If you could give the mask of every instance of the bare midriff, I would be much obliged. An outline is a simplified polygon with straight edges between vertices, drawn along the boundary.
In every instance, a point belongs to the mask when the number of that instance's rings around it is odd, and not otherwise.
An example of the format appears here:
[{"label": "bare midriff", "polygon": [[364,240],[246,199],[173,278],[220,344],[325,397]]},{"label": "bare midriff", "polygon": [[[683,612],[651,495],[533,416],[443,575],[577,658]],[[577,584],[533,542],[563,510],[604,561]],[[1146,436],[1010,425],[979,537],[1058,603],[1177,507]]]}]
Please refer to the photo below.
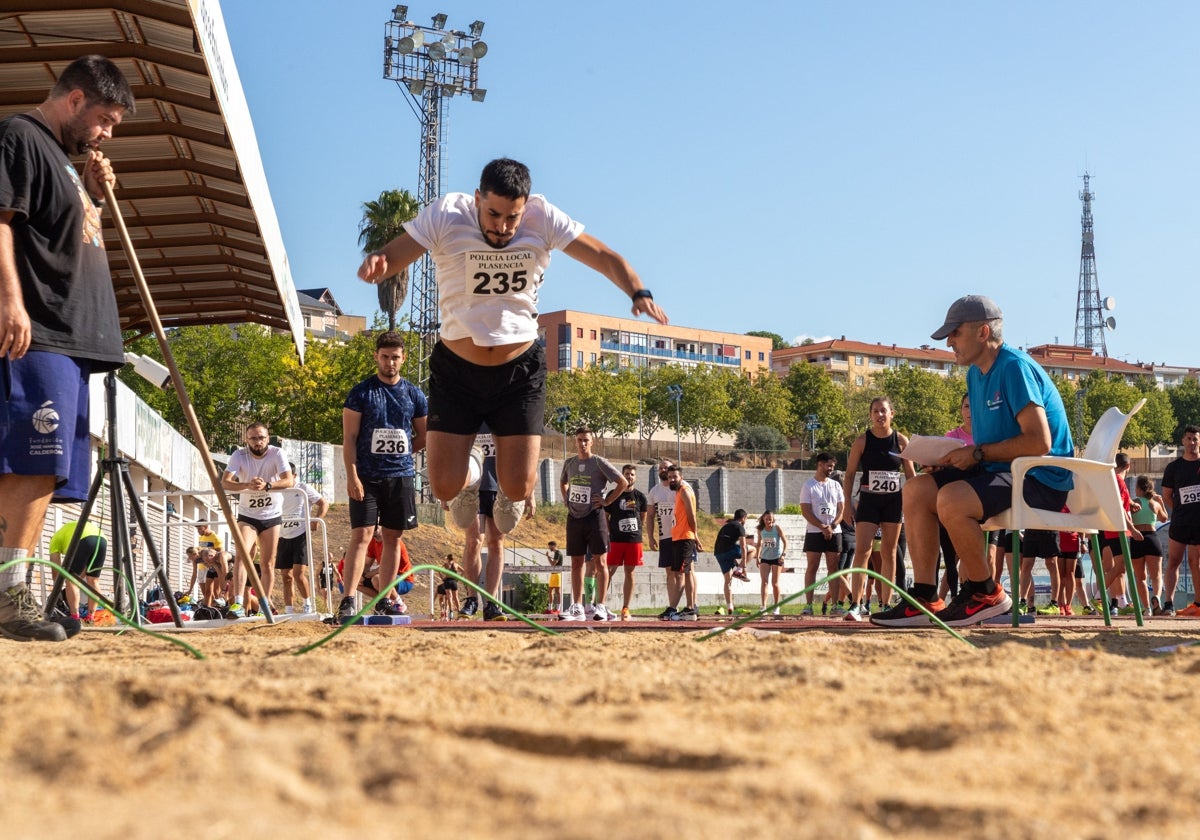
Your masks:
[{"label": "bare midriff", "polygon": [[533,342],[525,342],[493,346],[482,346],[477,344],[469,338],[450,340],[442,338],[442,344],[457,356],[473,364],[484,366],[497,366],[509,362],[518,357],[528,350]]}]

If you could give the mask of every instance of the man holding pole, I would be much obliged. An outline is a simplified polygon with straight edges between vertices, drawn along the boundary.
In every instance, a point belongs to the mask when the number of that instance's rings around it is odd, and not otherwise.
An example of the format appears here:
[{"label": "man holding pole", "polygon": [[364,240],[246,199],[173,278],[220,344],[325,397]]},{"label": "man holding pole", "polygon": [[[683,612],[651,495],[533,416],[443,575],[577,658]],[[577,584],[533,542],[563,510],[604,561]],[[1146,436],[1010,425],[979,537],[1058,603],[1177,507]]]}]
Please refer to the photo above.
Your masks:
[{"label": "man holding pole", "polygon": [[[105,187],[116,182],[109,161],[98,149],[135,105],[130,86],[118,67],[103,56],[90,55],[69,64],[44,102],[32,111],[0,121],[0,527],[0,567],[34,551],[50,501],[85,501],[89,487],[90,458],[88,382],[90,375],[118,368],[125,363],[117,309],[102,238],[100,217]],[[0,634],[14,640],[62,641],[68,636],[62,624],[42,619],[42,610],[25,585],[23,564],[0,570]],[[79,171],[70,156],[85,156]]]}]

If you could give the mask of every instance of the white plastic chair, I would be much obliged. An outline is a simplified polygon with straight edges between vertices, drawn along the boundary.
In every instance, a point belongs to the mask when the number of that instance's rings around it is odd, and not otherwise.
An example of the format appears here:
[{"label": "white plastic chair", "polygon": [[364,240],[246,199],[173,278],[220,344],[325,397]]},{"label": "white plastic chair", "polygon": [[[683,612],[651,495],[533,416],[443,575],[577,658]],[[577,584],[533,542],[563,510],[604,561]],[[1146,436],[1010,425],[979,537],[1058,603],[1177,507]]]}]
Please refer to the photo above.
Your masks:
[{"label": "white plastic chair", "polygon": [[[1098,585],[1102,594],[1102,607],[1105,626],[1111,626],[1111,617],[1098,536],[1099,531],[1118,532],[1125,561],[1128,584],[1138,626],[1143,626],[1142,606],[1139,601],[1126,531],[1124,510],[1114,470],[1114,460],[1128,420],[1147,403],[1144,397],[1126,414],[1114,406],[1104,413],[1092,431],[1082,457],[1038,456],[1020,457],[1012,461],[1012,507],[983,523],[983,531],[1009,530],[1013,536],[1012,590],[1013,594],[1012,624],[1015,628],[1019,623],[1017,604],[1020,591],[1019,531],[1023,529],[1058,531],[1076,531],[1090,535],[1091,555]],[[1070,512],[1051,511],[1028,506],[1023,499],[1023,481],[1031,469],[1046,466],[1060,467],[1071,471],[1075,485],[1069,493],[1066,505]]]}]

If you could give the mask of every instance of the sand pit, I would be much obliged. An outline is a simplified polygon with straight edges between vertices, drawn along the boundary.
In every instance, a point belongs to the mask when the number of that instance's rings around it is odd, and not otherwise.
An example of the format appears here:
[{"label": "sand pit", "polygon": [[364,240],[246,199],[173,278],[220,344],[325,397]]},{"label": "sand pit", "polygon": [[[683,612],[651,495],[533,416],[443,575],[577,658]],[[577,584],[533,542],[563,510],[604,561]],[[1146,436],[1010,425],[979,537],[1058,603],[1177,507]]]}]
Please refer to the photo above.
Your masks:
[{"label": "sand pit", "polygon": [[1027,837],[1080,838],[1193,836],[1200,812],[1196,799],[1200,648],[1154,654],[1153,650],[1197,639],[1195,623],[1156,620],[1144,629],[977,629],[967,634],[977,649],[933,631],[812,630],[756,636],[745,631],[698,643],[696,631],[576,631],[557,638],[511,629],[354,628],[304,657],[290,654],[329,631],[320,623],[250,624],[183,636],[209,657],[199,662],[169,644],[142,636],[89,632],[63,644],[0,643],[4,729],[0,759],[5,837],[415,837],[462,835],[496,837]]}]

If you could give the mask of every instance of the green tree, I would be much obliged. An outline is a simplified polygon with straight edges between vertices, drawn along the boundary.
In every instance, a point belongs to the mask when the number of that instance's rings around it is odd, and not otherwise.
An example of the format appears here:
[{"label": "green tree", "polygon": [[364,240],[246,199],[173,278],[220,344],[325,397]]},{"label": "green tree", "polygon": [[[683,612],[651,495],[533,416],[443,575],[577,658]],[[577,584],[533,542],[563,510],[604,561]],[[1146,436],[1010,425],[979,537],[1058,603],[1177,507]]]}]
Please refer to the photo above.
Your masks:
[{"label": "green tree", "polygon": [[[1082,425],[1088,435],[1105,410],[1114,406],[1127,413],[1144,395],[1148,398],[1147,407],[1132,418],[1121,440],[1121,448],[1130,448],[1149,445],[1160,442],[1168,427],[1169,419],[1165,415],[1166,408],[1161,397],[1148,394],[1119,376],[1113,376],[1101,371],[1093,371],[1079,381],[1079,391],[1082,403]],[[1086,438],[1076,441],[1077,448],[1086,446]],[[1155,396],[1153,406],[1149,403],[1151,396]]]},{"label": "green tree", "polygon": [[757,330],[744,333],[748,336],[767,338],[771,339],[772,343],[772,350],[780,350],[791,346],[783,337],[776,333],[763,330]]},{"label": "green tree", "polygon": [[854,426],[847,408],[846,393],[833,382],[828,371],[818,365],[807,362],[799,362],[792,365],[783,380],[784,387],[790,392],[795,411],[790,426],[785,430],[789,437],[809,441],[809,434],[805,429],[806,417],[811,414],[816,415],[821,426],[816,435],[816,446],[817,450],[844,448]]},{"label": "green tree", "polygon": [[1181,383],[1166,391],[1171,405],[1176,422],[1170,438],[1170,443],[1176,444],[1181,440],[1184,427],[1189,424],[1193,425],[1200,424],[1200,380],[1188,377]]},{"label": "green tree", "polygon": [[946,431],[959,425],[961,398],[966,389],[964,379],[959,376],[945,376],[913,366],[902,366],[883,370],[874,376],[873,383],[877,393],[889,396],[895,413],[894,426],[907,435],[943,435]]},{"label": "green tree", "polygon": [[[375,201],[365,202],[359,228],[358,242],[364,253],[376,251],[398,236],[405,234],[403,224],[415,218],[420,209],[418,200],[406,190],[384,190]],[[396,314],[408,292],[408,275],[405,269],[380,281],[377,287],[379,305],[386,318],[389,330],[396,330]]]},{"label": "green tree", "polygon": [[783,434],[794,425],[795,411],[792,395],[780,378],[769,372],[765,372],[756,377],[739,376],[731,384],[731,397],[734,405],[741,411],[741,426],[769,426]]}]

